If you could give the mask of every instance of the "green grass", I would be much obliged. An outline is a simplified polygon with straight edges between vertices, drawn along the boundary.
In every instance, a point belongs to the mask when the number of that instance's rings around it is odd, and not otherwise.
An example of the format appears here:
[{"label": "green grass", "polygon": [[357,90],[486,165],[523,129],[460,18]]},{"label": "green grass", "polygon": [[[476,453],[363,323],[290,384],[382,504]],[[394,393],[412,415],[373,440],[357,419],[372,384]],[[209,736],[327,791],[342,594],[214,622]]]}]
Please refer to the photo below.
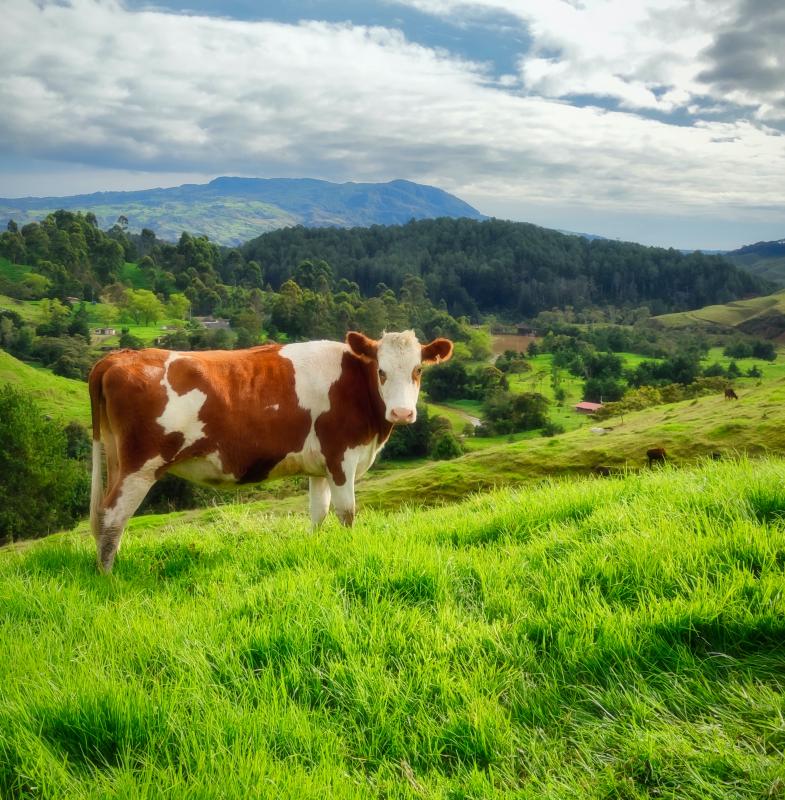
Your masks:
[{"label": "green grass", "polygon": [[732,301],[726,304],[707,306],[700,309],[657,316],[652,318],[665,327],[674,328],[696,325],[709,328],[717,325],[733,327],[758,317],[774,312],[785,313],[785,291],[780,291],[770,295],[743,300]]},{"label": "green grass", "polygon": [[[721,347],[710,348],[707,355],[701,362],[703,368],[714,363],[718,363],[727,368],[731,361],[735,361],[742,373],[746,373],[752,366],[757,366],[762,374],[760,380],[767,381],[785,378],[785,361],[780,353],[777,360],[771,362],[756,358],[732,358],[724,355]],[[743,378],[734,380],[734,384],[749,386],[756,384],[759,379],[748,379]]]},{"label": "green grass", "polygon": [[12,283],[17,283],[21,282],[25,274],[32,271],[32,267],[13,263],[6,258],[0,256],[0,277],[5,279]]},{"label": "green grass", "polygon": [[[365,503],[380,508],[391,508],[416,496],[423,503],[458,499],[468,492],[538,480],[548,476],[589,473],[599,467],[606,467],[614,471],[642,468],[646,463],[646,450],[651,447],[665,447],[671,460],[678,465],[686,465],[699,458],[714,455],[728,456],[737,452],[758,455],[770,453],[785,454],[785,378],[761,383],[748,379],[738,382],[739,401],[727,401],[719,394],[663,405],[598,422],[590,418],[583,419],[583,427],[552,438],[529,437],[511,444],[504,440],[449,462],[429,462],[416,469],[368,476],[357,488]],[[591,427],[608,428],[604,436],[592,432]]]},{"label": "green grass", "polygon": [[0,349],[0,385],[10,383],[30,392],[43,412],[63,422],[75,420],[87,427],[91,424],[87,384],[81,381],[60,377],[43,368],[37,368],[22,362]]},{"label": "green grass", "polygon": [[451,507],[391,514],[363,511],[352,531],[331,522],[314,535],[303,517],[272,518],[243,505],[198,515],[138,519],[128,534],[112,577],[95,574],[92,541],[77,532],[0,552],[0,795],[4,798],[451,798],[772,798],[785,793],[785,649],[785,462],[773,460],[705,464],[691,471],[658,470],[617,479],[558,482],[483,495]]},{"label": "green grass", "polygon": [[24,321],[37,323],[41,321],[40,301],[23,301],[0,294],[0,308],[7,309],[13,311],[21,317]]},{"label": "green grass", "polygon": [[125,262],[120,274],[120,281],[134,289],[152,289],[148,276],[139,268],[138,263],[132,262]]}]

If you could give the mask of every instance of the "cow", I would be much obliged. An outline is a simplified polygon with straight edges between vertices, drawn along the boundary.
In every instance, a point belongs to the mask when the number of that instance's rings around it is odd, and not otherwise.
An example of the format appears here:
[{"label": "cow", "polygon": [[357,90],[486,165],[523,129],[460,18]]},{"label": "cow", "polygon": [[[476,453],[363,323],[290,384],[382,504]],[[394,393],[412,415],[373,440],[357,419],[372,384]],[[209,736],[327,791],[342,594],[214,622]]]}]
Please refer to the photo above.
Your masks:
[{"label": "cow", "polygon": [[[168,472],[196,482],[216,486],[255,484],[269,478],[300,474],[309,475],[310,515],[314,528],[326,517],[331,500],[340,522],[350,527],[355,516],[355,479],[368,470],[395,426],[414,423],[423,366],[449,360],[454,344],[441,337],[421,346],[413,331],[385,334],[377,341],[357,332],[349,332],[344,343],[329,341],[266,345],[239,351],[178,352],[155,349],[118,351],[102,358],[92,369],[89,379],[93,435],[92,454],[91,529],[96,540],[98,568],[110,573],[126,523],[156,481]],[[104,491],[102,476],[102,454],[106,457],[107,485]]]},{"label": "cow", "polygon": [[724,399],[728,400],[729,399],[733,399],[738,400],[738,397],[733,388],[727,387],[724,391]]},{"label": "cow", "polygon": [[666,451],[663,447],[649,448],[646,453],[649,467],[653,467],[654,463],[663,464],[666,462]]}]

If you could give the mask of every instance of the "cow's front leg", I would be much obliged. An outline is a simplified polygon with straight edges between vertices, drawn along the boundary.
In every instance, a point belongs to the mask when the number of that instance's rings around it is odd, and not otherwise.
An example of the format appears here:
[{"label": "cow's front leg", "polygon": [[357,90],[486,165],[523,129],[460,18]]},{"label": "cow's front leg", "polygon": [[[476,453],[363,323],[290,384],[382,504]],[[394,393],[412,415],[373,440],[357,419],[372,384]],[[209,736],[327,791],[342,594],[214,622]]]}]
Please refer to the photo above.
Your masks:
[{"label": "cow's front leg", "polygon": [[309,486],[310,514],[313,528],[318,527],[324,519],[328,512],[331,498],[331,488],[326,477],[309,477]]},{"label": "cow's front leg", "polygon": [[343,483],[338,485],[331,477],[327,479],[331,491],[333,504],[336,514],[343,525],[350,527],[353,523],[355,515],[355,511],[354,470],[349,474],[345,474],[345,479]]}]

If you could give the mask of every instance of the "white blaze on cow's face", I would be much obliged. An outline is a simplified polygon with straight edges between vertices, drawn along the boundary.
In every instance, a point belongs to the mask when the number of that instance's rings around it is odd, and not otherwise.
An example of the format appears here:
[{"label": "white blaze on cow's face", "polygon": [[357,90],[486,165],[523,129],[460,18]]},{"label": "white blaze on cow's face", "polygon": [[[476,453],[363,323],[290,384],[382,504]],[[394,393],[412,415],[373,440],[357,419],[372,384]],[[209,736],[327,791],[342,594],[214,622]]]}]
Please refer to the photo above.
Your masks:
[{"label": "white blaze on cow's face", "polygon": [[420,345],[413,331],[398,333],[385,333],[379,341],[370,340],[362,334],[352,332],[346,337],[351,350],[376,366],[379,393],[385,405],[385,416],[388,422],[396,424],[409,424],[415,422],[417,414],[416,407],[419,392],[423,364],[436,363],[449,359],[452,354],[453,344],[447,339],[437,339],[427,345]]}]

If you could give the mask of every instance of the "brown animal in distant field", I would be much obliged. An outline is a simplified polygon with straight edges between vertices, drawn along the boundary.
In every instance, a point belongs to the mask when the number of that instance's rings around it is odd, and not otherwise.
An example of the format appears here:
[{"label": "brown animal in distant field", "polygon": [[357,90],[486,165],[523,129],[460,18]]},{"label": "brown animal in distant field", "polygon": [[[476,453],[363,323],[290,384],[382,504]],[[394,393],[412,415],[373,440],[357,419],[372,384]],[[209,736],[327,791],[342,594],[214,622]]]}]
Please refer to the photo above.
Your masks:
[{"label": "brown animal in distant field", "polygon": [[648,465],[651,467],[656,463],[663,464],[666,462],[666,449],[659,447],[657,448],[651,448],[647,450]]},{"label": "brown animal in distant field", "polygon": [[[239,351],[173,352],[155,349],[136,351],[125,350],[106,356],[94,366],[89,379],[93,428],[93,455],[91,521],[97,544],[99,569],[110,572],[126,523],[154,483],[167,472],[207,485],[250,484],[285,475],[304,474],[310,477],[310,511],[314,527],[323,521],[331,501],[341,522],[351,526],[355,512],[354,480],[369,469],[395,425],[414,423],[423,365],[446,361],[452,355],[453,343],[441,337],[421,346],[412,331],[385,334],[378,342],[356,332],[349,332],[345,343],[322,341],[263,346]],[[108,488],[102,486],[102,449],[107,457]]]},{"label": "brown animal in distant field", "polygon": [[733,388],[727,387],[724,392],[724,396],[725,400],[732,399],[738,400],[738,397]]},{"label": "brown animal in distant field", "polygon": [[611,475],[612,471],[610,467],[605,465],[597,465],[592,470],[595,475],[606,477]]}]

